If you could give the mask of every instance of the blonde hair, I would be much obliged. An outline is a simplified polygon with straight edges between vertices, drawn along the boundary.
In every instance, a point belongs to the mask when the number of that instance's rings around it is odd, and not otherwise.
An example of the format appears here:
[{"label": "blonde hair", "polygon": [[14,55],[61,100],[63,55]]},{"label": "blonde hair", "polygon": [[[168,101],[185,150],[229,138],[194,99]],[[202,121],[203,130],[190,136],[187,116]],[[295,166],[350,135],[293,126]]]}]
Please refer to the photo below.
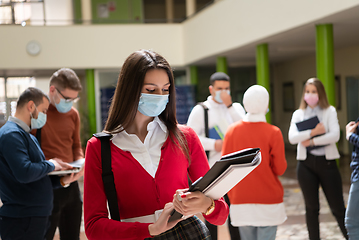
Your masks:
[{"label": "blonde hair", "polygon": [[304,99],[305,92],[306,90],[306,86],[310,84],[314,85],[316,87],[318,94],[319,101],[318,104],[322,109],[325,109],[329,107],[330,105],[328,101],[324,86],[321,81],[317,78],[311,78],[307,80],[303,88],[303,89],[300,106],[299,105],[299,109],[305,109],[308,105]]}]

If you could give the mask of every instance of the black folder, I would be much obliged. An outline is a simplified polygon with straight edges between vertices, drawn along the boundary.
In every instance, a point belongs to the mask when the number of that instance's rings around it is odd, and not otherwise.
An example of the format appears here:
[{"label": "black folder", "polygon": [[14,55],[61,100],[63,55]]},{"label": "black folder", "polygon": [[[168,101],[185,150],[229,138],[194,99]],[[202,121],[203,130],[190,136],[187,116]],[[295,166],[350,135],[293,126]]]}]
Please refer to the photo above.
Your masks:
[{"label": "black folder", "polygon": [[[203,192],[206,196],[210,197],[215,200],[217,200],[225,195],[229,191],[239,182],[260,164],[261,160],[260,148],[249,148],[222,156],[220,160],[216,161],[210,170],[202,177],[198,179],[190,186],[189,190],[190,192],[199,191]],[[178,211],[173,210],[169,221],[180,219],[183,215],[177,212]]]},{"label": "black folder", "polygon": [[[296,124],[298,131],[302,131],[314,129],[319,122],[319,120],[317,116],[315,116],[313,117],[297,123]],[[317,148],[323,147],[325,146],[319,145],[317,146],[309,146],[308,145],[307,150],[310,151]],[[317,135],[313,137],[312,138],[323,135],[322,133],[321,135]]]},{"label": "black folder", "polygon": [[300,122],[296,123],[296,125],[298,129],[298,131],[303,131],[307,130],[314,129],[319,122],[319,120],[317,116],[315,116],[313,117],[308,119]]}]

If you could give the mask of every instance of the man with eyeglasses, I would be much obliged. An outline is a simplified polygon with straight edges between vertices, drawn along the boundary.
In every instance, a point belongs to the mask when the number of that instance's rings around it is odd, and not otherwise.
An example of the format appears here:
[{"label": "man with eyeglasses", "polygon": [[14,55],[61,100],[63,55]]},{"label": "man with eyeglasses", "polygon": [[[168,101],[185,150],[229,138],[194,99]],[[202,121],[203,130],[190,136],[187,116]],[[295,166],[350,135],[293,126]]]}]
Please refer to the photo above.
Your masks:
[{"label": "man with eyeglasses", "polygon": [[[73,70],[68,68],[61,68],[52,75],[50,79],[49,90],[50,105],[47,114],[47,121],[45,126],[39,131],[33,133],[38,139],[46,159],[60,159],[65,162],[70,163],[84,157],[80,139],[80,119],[78,111],[73,107],[73,103],[79,100],[78,95],[82,88],[79,78]],[[51,225],[46,235],[46,240],[52,240],[57,227],[59,227],[60,239],[79,239],[82,214],[82,201],[78,183],[76,180],[83,176],[83,170],[78,173],[73,173],[68,182],[60,181],[64,188],[54,189],[54,206],[50,219]]]}]

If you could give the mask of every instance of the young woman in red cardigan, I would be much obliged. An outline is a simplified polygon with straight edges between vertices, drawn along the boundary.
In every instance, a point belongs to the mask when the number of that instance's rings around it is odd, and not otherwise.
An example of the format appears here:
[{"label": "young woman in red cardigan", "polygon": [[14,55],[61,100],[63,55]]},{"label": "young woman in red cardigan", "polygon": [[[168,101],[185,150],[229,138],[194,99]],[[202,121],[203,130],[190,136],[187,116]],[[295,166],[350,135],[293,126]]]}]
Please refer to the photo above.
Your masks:
[{"label": "young woman in red cardigan", "polygon": [[[205,219],[213,224],[220,225],[225,223],[228,215],[228,207],[223,199],[214,200],[199,192],[185,192],[188,188],[188,175],[193,182],[205,174],[209,168],[205,153],[197,136],[191,128],[177,125],[175,109],[175,90],[173,73],[167,61],[160,55],[152,51],[141,50],[133,53],[128,57],[122,67],[104,131],[113,135],[110,141],[112,158],[112,165],[121,221],[112,220],[108,216],[107,201],[101,176],[102,172],[101,161],[101,142],[96,138],[91,138],[88,142],[86,152],[86,162],[84,182],[84,217],[86,234],[89,240],[98,239],[144,239],[148,238],[161,239],[208,239],[209,233],[205,226],[194,214],[203,213]],[[167,222],[173,209],[190,218]],[[155,212],[162,211],[161,215],[157,218]]]}]

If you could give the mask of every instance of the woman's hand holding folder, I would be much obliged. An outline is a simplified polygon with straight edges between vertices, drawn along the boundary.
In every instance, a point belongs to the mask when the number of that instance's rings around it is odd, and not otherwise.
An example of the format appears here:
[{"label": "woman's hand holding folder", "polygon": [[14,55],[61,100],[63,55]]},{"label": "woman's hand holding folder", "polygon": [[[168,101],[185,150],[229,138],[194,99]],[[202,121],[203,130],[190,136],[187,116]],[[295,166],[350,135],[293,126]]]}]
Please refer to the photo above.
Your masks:
[{"label": "woman's hand holding folder", "polygon": [[180,189],[176,191],[176,194],[174,194],[173,203],[175,210],[183,215],[183,216],[188,217],[192,216],[198,213],[205,213],[212,203],[212,199],[206,196],[201,192],[199,191],[189,192],[187,187],[187,189]]},{"label": "woman's hand holding folder", "polygon": [[302,145],[305,147],[309,147],[313,146],[312,138],[314,138],[314,137],[322,135],[326,133],[325,127],[324,127],[323,123],[318,123],[315,128],[312,129],[310,135],[310,139],[308,139],[302,142]]},{"label": "woman's hand holding folder", "polygon": [[315,128],[311,130],[310,136],[313,137],[318,136],[316,135],[321,135],[326,133],[325,127],[324,127],[323,123],[318,123]]}]

